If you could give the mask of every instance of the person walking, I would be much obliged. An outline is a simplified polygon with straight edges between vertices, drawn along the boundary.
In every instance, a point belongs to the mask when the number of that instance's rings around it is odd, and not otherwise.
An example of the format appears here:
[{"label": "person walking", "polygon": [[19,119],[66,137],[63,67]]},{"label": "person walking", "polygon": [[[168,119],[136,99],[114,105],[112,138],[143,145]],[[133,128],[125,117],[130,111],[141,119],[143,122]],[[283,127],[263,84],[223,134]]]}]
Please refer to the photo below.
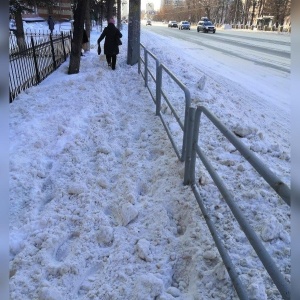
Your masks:
[{"label": "person walking", "polygon": [[121,38],[122,34],[116,26],[115,28],[115,20],[111,17],[108,22],[108,25],[104,29],[97,41],[98,46],[99,46],[101,41],[105,38],[104,47],[104,54],[106,55],[106,59],[108,64],[108,66],[112,68],[112,70],[115,70],[116,64],[117,55],[119,54],[119,44],[117,40]]},{"label": "person walking", "polygon": [[48,20],[48,24],[51,35],[52,35],[54,28],[54,22],[51,15],[50,17],[49,15]]}]

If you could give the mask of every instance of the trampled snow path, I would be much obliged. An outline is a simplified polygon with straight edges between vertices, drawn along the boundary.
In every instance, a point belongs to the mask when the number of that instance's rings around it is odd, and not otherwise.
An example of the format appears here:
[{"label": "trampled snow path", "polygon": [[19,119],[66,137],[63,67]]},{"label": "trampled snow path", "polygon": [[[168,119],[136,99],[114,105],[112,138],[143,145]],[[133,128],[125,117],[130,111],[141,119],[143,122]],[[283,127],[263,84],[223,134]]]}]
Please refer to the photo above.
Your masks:
[{"label": "trampled snow path", "polygon": [[[11,272],[10,287],[12,299],[162,299],[238,299],[190,188],[183,185],[183,164],[179,162],[160,121],[155,115],[155,106],[137,71],[137,66],[131,67],[126,64],[126,46],[127,30],[123,29],[123,44],[115,73],[108,69],[103,56],[97,57],[95,46],[99,33],[91,32],[92,49],[82,60],[79,74],[67,76],[68,62],[41,84],[22,93],[10,106],[10,187],[11,203],[10,232]],[[211,134],[210,125],[204,122],[206,145],[206,151],[214,161],[222,162],[217,168],[224,178],[230,178],[233,169],[243,183],[232,181],[232,189],[242,209],[248,216],[282,271],[289,280],[290,269],[289,210],[255,175],[248,166],[225,141]],[[265,131],[270,123],[267,110],[265,127],[258,127],[260,117],[254,121],[246,112],[237,108],[240,101],[254,110],[257,106],[251,107],[237,87],[231,86],[229,81],[207,76],[204,88],[199,91],[199,79],[204,75],[200,71],[198,80],[187,84],[194,96],[193,102],[207,105],[232,128],[236,129],[240,117],[243,121],[241,131],[249,131],[244,140],[259,155],[288,181],[289,175],[289,144],[275,142],[279,135],[274,131]],[[200,191],[218,227],[225,228],[222,235],[254,300],[278,297],[278,293],[265,274],[262,267],[244,238],[210,179],[206,177]],[[165,61],[178,73],[185,74],[187,79],[192,79],[183,60],[179,65],[176,57]],[[163,42],[157,39],[153,49],[163,48]],[[256,98],[247,92],[250,99]]]},{"label": "trampled snow path", "polygon": [[[14,125],[14,131],[20,138],[15,142],[11,165],[13,199],[11,249],[13,259],[11,269],[11,298],[16,299],[79,299],[83,298],[108,299],[150,299],[160,294],[171,295],[197,294],[204,290],[204,284],[212,274],[204,281],[195,280],[204,272],[210,272],[205,265],[218,261],[215,255],[203,262],[202,255],[213,248],[213,244],[191,194],[190,188],[183,186],[180,173],[182,166],[177,160],[158,119],[154,115],[152,102],[143,87],[130,86],[125,76],[118,81],[118,90],[114,91],[115,83],[120,73],[114,73],[111,82],[98,81],[107,70],[90,74],[91,64],[83,59],[79,85],[70,76],[55,84],[58,91],[70,90],[69,100],[54,94],[46,103],[42,95],[53,95],[53,85],[45,84],[28,90],[21,100],[14,102],[11,117],[12,122],[22,114],[23,120]],[[135,69],[123,66],[135,81],[141,81]],[[76,94],[76,90],[86,90],[90,82],[94,84],[87,100],[84,93]],[[229,293],[234,294],[227,278],[226,285]],[[111,91],[110,95],[101,95],[103,90]],[[133,103],[129,100],[138,97],[139,101]],[[64,65],[59,72],[67,71]],[[143,119],[143,123],[137,122],[137,118]],[[22,149],[24,141],[28,147]]]}]

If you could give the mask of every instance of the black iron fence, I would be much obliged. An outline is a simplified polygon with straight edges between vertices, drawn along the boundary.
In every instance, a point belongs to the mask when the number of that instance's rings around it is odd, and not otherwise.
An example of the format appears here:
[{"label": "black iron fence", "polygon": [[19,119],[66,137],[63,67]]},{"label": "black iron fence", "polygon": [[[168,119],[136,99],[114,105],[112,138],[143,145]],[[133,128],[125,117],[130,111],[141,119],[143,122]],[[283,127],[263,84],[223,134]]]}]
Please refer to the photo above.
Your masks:
[{"label": "black iron fence", "polygon": [[52,35],[42,32],[26,32],[25,37],[21,39],[17,39],[14,33],[11,31],[9,38],[9,92],[10,102],[12,102],[20,92],[30,87],[38,84],[61,65],[67,58],[71,51],[71,40],[72,36],[71,32],[67,32],[55,33]]}]

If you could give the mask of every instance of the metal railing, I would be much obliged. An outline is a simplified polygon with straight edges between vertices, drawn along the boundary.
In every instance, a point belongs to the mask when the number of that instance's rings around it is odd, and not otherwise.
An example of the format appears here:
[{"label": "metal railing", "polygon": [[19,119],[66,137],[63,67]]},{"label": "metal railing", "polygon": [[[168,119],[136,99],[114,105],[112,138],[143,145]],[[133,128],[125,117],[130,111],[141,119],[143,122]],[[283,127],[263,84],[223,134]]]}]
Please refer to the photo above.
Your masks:
[{"label": "metal railing", "polygon": [[13,33],[10,34],[9,62],[9,89],[10,101],[11,103],[20,92],[30,87],[38,84],[59,67],[67,58],[71,51],[71,33],[61,32],[62,33],[53,35],[37,33],[30,33],[24,36],[26,38],[18,41]]},{"label": "metal railing", "polygon": [[[180,160],[185,162],[184,173],[184,185],[190,185],[220,254],[236,291],[240,299],[249,299],[247,290],[242,283],[227,250],[219,236],[215,225],[210,216],[200,195],[195,177],[196,169],[196,161],[197,157],[200,159],[217,187],[246,236],[283,298],[284,299],[290,299],[290,287],[264,246],[237,205],[233,200],[234,198],[229,191],[221,178],[217,173],[209,160],[205,155],[198,144],[200,121],[201,114],[204,114],[209,120],[227,139],[253,167],[259,174],[289,206],[291,194],[289,187],[283,182],[259,159],[218,119],[206,108],[202,106],[196,108],[190,107],[190,93],[186,88],[164,65],[160,64],[156,57],[142,45],[141,46],[144,51],[144,59],[140,58],[138,71],[141,73],[145,81],[145,86],[148,87],[148,78],[146,74],[149,72],[148,61],[149,56],[154,58],[156,67],[156,77],[152,76],[154,72],[150,73],[155,85],[155,99],[151,91],[152,98],[156,106],[156,114],[160,117],[170,139],[177,156]],[[172,79],[185,93],[185,109],[184,122],[181,122],[175,110],[171,104],[171,100],[168,99],[162,89],[162,72],[165,71]],[[161,111],[161,96],[163,96],[175,117],[183,132],[182,150],[181,156],[176,146],[176,142],[164,121],[163,113]]]},{"label": "metal railing", "polygon": [[[180,161],[184,161],[185,156],[186,144],[186,133],[188,109],[189,109],[191,103],[190,92],[182,82],[164,65],[159,63],[158,59],[141,44],[141,47],[144,51],[144,60],[140,57],[138,69],[145,81],[145,85],[148,89],[153,100],[156,105],[156,115],[160,117],[161,120],[171,142],[176,154]],[[184,97],[184,116],[183,121],[180,117],[178,113],[172,104],[171,100],[163,89],[163,75],[166,75],[172,81],[182,90]],[[181,150],[177,145],[168,126],[168,122],[165,118],[164,114],[161,113],[162,97],[167,105],[171,111],[177,123],[180,127],[183,133],[182,145]],[[149,68],[149,57],[155,59],[155,76],[153,71]],[[149,88],[149,78],[148,74],[150,74],[150,79],[154,81],[155,92]],[[142,73],[142,65],[144,68]]]},{"label": "metal railing", "polygon": [[[159,62],[157,58],[141,44],[142,45],[140,45],[144,52],[144,58],[140,57],[140,59],[138,63],[138,71],[142,76],[144,80],[145,84],[145,86],[148,90],[155,104],[156,102],[156,96],[157,98],[156,91],[156,79],[158,76],[158,72]],[[154,61],[155,65],[155,69],[154,72],[150,67],[151,61],[148,60],[152,58]],[[145,72],[141,72],[141,65],[146,66],[143,71]],[[149,84],[149,74],[150,76],[151,82],[154,82],[154,85]],[[154,73],[155,70],[155,74]]]},{"label": "metal railing", "polygon": [[[284,299],[289,299],[290,294],[288,285],[286,281],[262,243],[235,202],[233,196],[228,190],[220,177],[214,169],[212,165],[199,146],[198,142],[201,114],[203,113],[236,148],[286,203],[290,206],[290,189],[278,178],[230,131],[207,109],[201,105],[196,108],[190,108],[189,113],[189,121],[188,132],[190,132],[188,143],[187,154],[185,162],[185,169],[184,184],[190,184],[203,214],[207,215],[197,187],[195,178],[196,166],[196,159],[197,155],[201,160],[226,202],[247,238]],[[229,257],[225,248],[219,240],[214,224],[208,221],[209,228],[216,243],[218,249],[235,287],[240,299],[248,299],[245,289],[237,279],[237,274]],[[206,221],[211,219],[206,218]]]}]

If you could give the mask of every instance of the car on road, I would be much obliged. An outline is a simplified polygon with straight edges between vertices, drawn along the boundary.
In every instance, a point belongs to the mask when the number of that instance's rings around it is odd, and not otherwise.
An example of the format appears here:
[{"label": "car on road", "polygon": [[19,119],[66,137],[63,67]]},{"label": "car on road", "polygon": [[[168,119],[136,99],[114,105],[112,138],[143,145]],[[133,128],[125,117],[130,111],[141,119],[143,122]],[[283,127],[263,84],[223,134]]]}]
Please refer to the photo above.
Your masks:
[{"label": "car on road", "polygon": [[151,20],[147,20],[146,22],[146,26],[150,25],[151,27],[152,23]]},{"label": "car on road", "polygon": [[177,28],[178,26],[178,25],[177,21],[169,21],[168,26],[168,27],[173,28],[171,27]]},{"label": "car on road", "polygon": [[214,25],[211,21],[204,19],[206,20],[202,20],[198,22],[197,27],[197,32],[200,32],[201,31],[205,33],[211,32],[214,33],[216,32],[216,29]]},{"label": "car on road", "polygon": [[178,26],[178,29],[181,30],[190,30],[190,23],[187,21],[181,21]]}]

